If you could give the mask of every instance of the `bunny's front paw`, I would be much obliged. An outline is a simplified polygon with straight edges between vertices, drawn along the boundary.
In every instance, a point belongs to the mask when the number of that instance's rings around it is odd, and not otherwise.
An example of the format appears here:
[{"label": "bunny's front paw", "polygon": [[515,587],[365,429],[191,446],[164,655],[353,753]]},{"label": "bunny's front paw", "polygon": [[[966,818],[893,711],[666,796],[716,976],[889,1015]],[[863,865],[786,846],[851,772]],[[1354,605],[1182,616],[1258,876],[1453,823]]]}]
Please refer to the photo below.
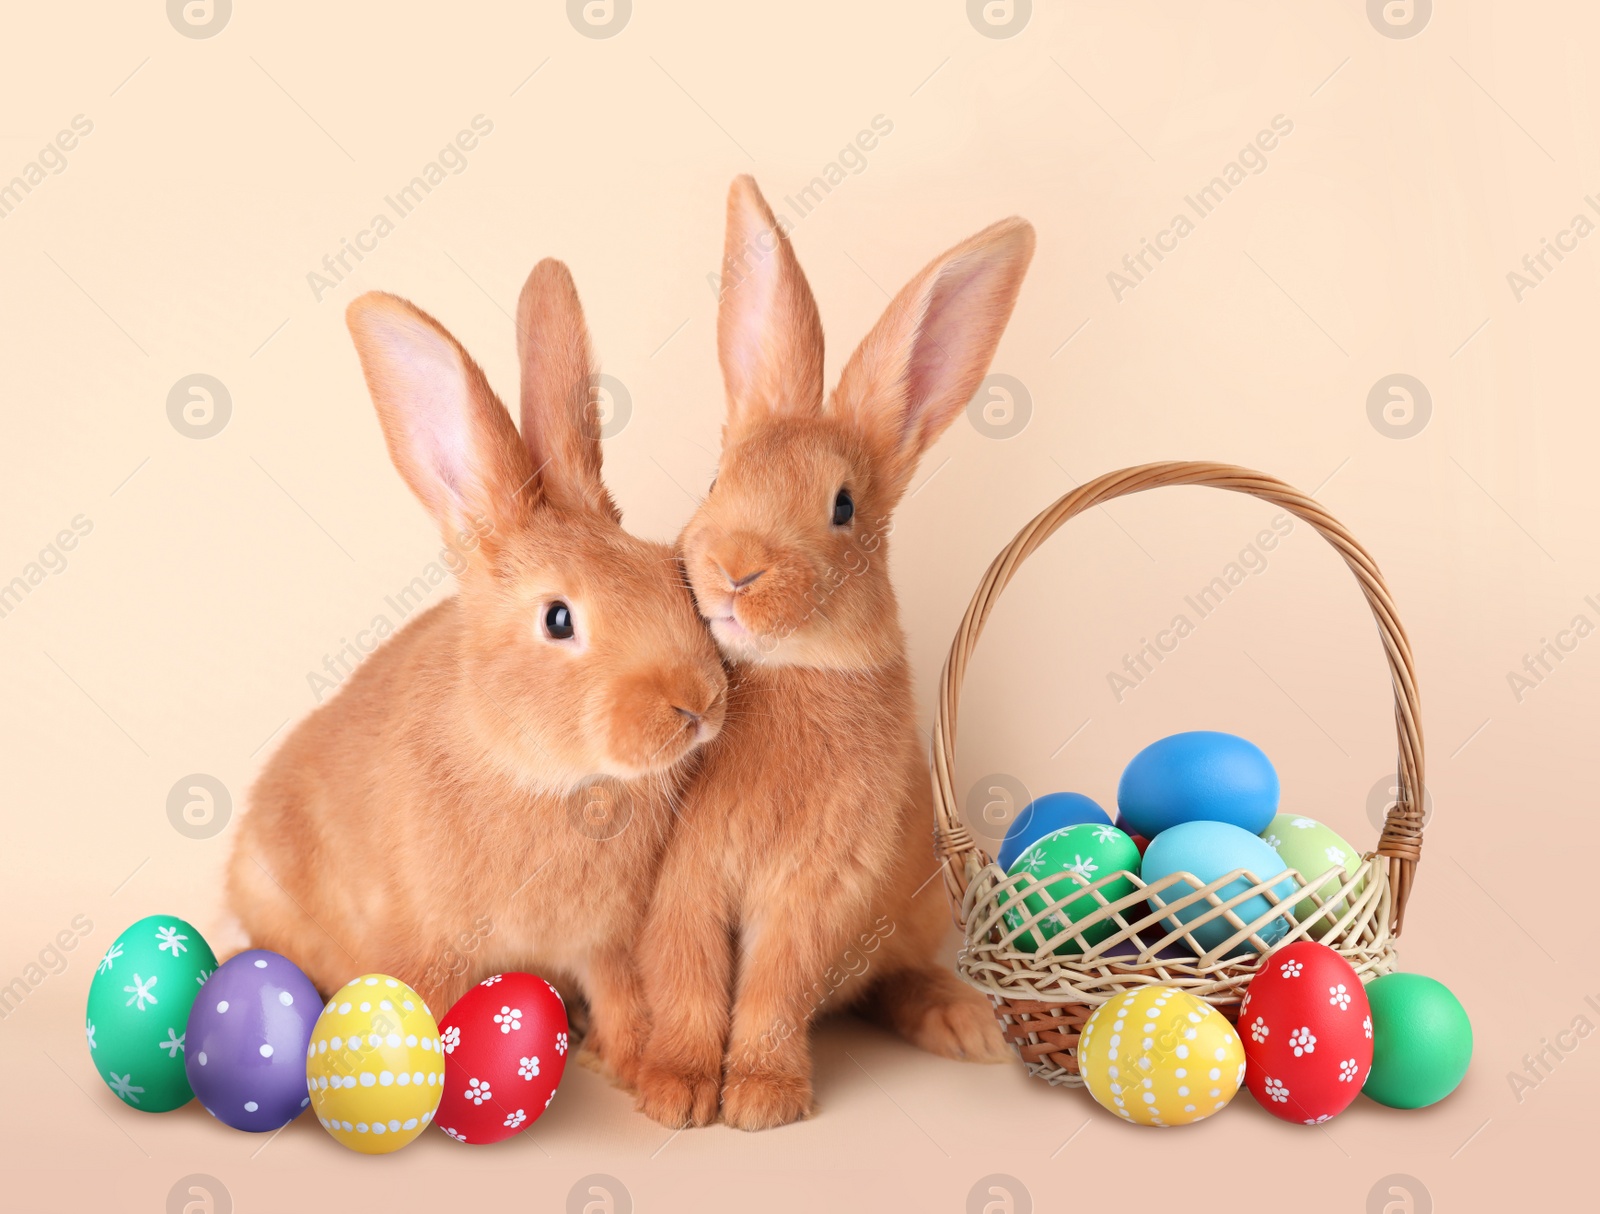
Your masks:
[{"label": "bunny's front paw", "polygon": [[647,1060],[640,1066],[637,1078],[637,1109],[661,1124],[676,1129],[709,1125],[717,1119],[721,1075],[689,1068],[680,1069]]},{"label": "bunny's front paw", "polygon": [[724,1122],[730,1126],[749,1131],[768,1129],[788,1124],[808,1116],[812,1108],[812,1087],[807,1075],[774,1072],[748,1071],[730,1073],[724,1086],[722,1097]]}]

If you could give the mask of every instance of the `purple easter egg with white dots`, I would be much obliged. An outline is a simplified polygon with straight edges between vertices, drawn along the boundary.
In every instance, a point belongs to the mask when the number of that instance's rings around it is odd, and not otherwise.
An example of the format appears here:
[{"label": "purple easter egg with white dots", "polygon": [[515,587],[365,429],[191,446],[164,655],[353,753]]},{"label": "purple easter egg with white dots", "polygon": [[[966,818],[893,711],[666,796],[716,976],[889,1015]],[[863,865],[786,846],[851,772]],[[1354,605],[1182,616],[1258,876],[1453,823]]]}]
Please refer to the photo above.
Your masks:
[{"label": "purple easter egg with white dots", "polygon": [[299,968],[278,953],[248,949],[219,966],[202,987],[190,1011],[184,1048],[186,1077],[202,1105],[219,1120],[233,1128],[253,1132],[272,1132],[295,1118],[309,1103],[305,1064],[313,1028],[323,1006],[314,986]]}]

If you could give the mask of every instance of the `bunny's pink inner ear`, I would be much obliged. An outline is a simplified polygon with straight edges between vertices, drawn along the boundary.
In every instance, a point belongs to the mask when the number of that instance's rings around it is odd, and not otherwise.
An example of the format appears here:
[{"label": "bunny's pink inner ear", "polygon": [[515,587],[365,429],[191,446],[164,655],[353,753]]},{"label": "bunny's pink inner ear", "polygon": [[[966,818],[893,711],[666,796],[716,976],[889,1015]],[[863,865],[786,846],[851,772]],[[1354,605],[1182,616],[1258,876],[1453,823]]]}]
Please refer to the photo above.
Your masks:
[{"label": "bunny's pink inner ear", "polygon": [[991,226],[933,261],[900,291],[845,367],[830,406],[835,413],[853,418],[877,453],[882,473],[897,493],[903,491],[922,453],[939,437],[970,400],[985,375],[1013,309],[1035,244],[1032,226],[1014,217]]},{"label": "bunny's pink inner ear", "polygon": [[736,422],[769,414],[809,414],[820,410],[823,386],[823,334],[815,300],[786,235],[752,178],[742,175],[730,187],[718,321],[718,348],[728,399],[730,420]]},{"label": "bunny's pink inner ear", "polygon": [[518,301],[517,340],[521,370],[521,415],[523,440],[539,476],[546,499],[560,507],[599,513],[617,522],[621,517],[602,480],[601,420],[595,397],[599,382],[581,304],[568,268],[558,260],[544,259],[531,271]]},{"label": "bunny's pink inner ear", "polygon": [[537,492],[534,471],[507,412],[494,395],[480,369],[450,335],[428,315],[399,297],[373,292],[354,300],[347,311],[348,322],[392,459],[403,478],[435,518],[449,542],[466,535],[504,535],[525,523]]}]

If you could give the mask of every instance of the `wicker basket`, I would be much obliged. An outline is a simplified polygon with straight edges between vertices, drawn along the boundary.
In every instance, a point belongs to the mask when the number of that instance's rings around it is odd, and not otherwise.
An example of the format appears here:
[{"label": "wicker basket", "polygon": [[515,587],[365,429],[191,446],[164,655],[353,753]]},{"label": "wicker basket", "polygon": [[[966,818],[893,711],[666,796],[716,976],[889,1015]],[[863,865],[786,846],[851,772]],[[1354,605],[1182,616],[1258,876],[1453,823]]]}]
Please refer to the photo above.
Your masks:
[{"label": "wicker basket", "polygon": [[[962,977],[990,997],[1005,1034],[1032,1073],[1053,1084],[1081,1084],[1075,1052],[1082,1027],[1097,1006],[1116,995],[1157,982],[1186,989],[1235,1019],[1245,988],[1272,948],[1311,937],[1337,950],[1365,981],[1391,971],[1422,838],[1424,760],[1418,698],[1409,643],[1375,563],[1349,533],[1316,502],[1278,479],[1232,465],[1170,461],[1121,470],[1084,484],[1032,519],[990,565],[961,623],[943,671],[937,701],[932,763],[937,843],[949,899],[966,938],[957,961]],[[1365,854],[1357,872],[1348,876],[1341,865],[1321,874],[1289,872],[1294,892],[1279,899],[1285,876],[1262,882],[1244,872],[1205,884],[1186,874],[1174,874],[1150,886],[1135,878],[1133,893],[1110,900],[1101,892],[1091,916],[1076,915],[1075,933],[1110,921],[1112,933],[1079,954],[1020,950],[1017,939],[1089,891],[1103,891],[1123,874],[1108,874],[1087,888],[1068,875],[1039,882],[1025,873],[1009,878],[981,848],[961,820],[953,770],[958,700],[967,665],[991,610],[1019,566],[1067,520],[1110,499],[1160,486],[1202,485],[1256,496],[1305,520],[1336,548],[1356,577],[1376,619],[1392,677],[1398,738],[1398,800],[1390,809],[1375,851]],[[1234,928],[1227,939],[1208,950],[1194,940],[1195,928],[1218,920]],[[1259,894],[1270,904],[1270,910],[1247,923],[1238,909]],[[1171,911],[1196,906],[1195,917],[1175,930],[1165,922]],[[1251,888],[1220,893],[1242,875]],[[1152,894],[1165,896],[1159,912],[1146,901]],[[1318,910],[1294,917],[1309,897]]]}]

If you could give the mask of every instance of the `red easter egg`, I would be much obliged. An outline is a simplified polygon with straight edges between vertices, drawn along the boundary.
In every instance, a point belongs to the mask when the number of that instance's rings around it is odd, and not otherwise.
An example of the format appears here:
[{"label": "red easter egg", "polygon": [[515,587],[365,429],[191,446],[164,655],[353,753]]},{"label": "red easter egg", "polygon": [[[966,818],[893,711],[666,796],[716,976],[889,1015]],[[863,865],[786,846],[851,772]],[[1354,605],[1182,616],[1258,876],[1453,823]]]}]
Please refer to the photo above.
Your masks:
[{"label": "red easter egg", "polygon": [[1342,1112],[1359,1094],[1372,1066],[1373,1049],[1370,1007],[1363,985],[1351,966],[1333,950],[1316,942],[1300,941],[1273,952],[1250,984],[1240,1008],[1237,1025],[1247,1060],[1245,1083],[1259,1104],[1277,1117],[1295,1123],[1318,1124]]},{"label": "red easter egg", "polygon": [[445,1056],[444,1092],[433,1122],[452,1138],[471,1144],[493,1143],[509,1138],[536,1120],[547,1108],[562,1077],[568,1045],[568,1022],[563,1002],[553,986],[538,976],[514,971],[490,977],[467,991],[440,1020],[440,1047]]}]

